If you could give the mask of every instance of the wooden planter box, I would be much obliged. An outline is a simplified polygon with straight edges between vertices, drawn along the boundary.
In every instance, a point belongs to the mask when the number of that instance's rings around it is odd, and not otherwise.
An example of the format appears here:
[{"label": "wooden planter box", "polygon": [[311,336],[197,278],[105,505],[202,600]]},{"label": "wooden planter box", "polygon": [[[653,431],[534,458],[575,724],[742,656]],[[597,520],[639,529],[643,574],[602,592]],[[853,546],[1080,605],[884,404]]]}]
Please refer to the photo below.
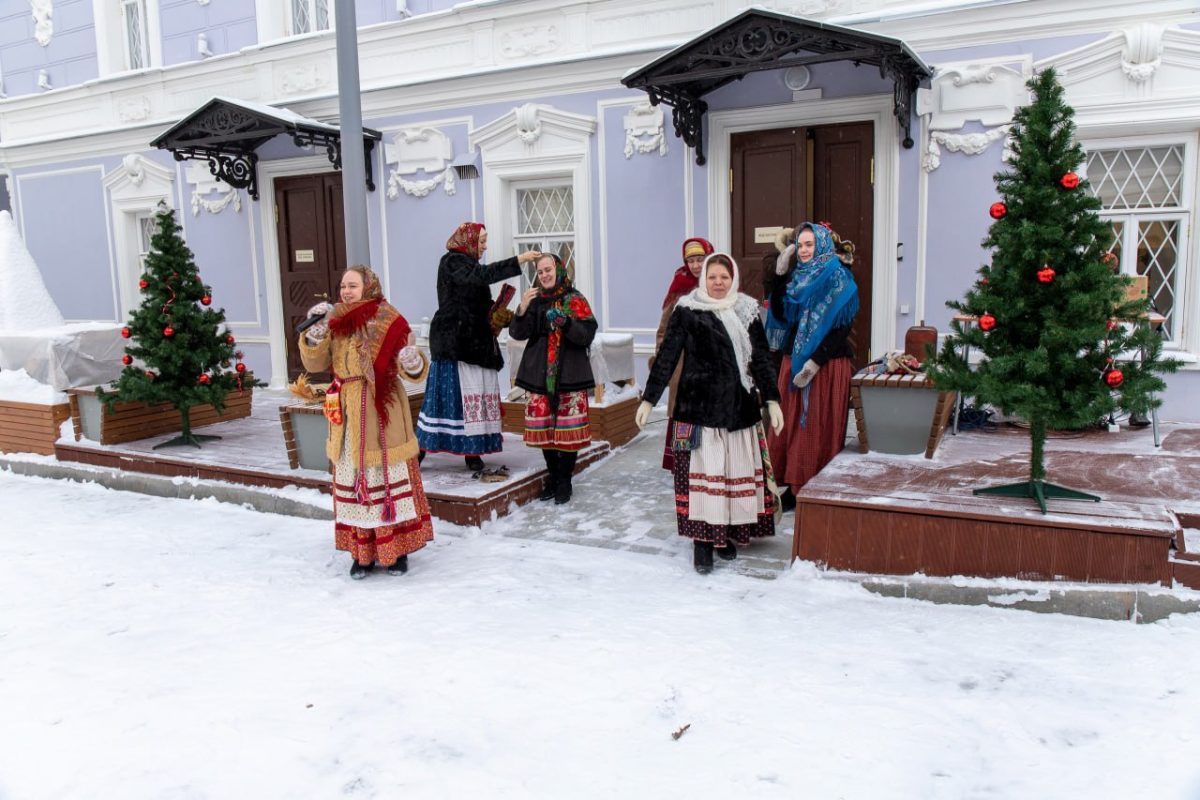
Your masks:
[{"label": "wooden planter box", "polygon": [[0,452],[29,452],[44,455],[54,455],[54,442],[59,438],[60,424],[70,416],[70,407],[68,403],[50,404],[37,404],[0,400]]},{"label": "wooden planter box", "polygon": [[851,402],[858,434],[860,454],[873,451],[894,454],[914,454],[924,452],[925,458],[932,458],[950,418],[956,396],[955,392],[938,391],[925,373],[909,375],[869,374],[860,372],[851,378]]},{"label": "wooden planter box", "polygon": [[[76,440],[87,438],[102,444],[115,444],[179,432],[181,428],[179,411],[169,403],[149,405],[136,402],[116,403],[110,411],[104,406],[94,388],[75,388],[69,391],[70,409]],[[192,429],[250,416],[253,389],[249,389],[231,392],[226,396],[224,411],[220,414],[209,404],[193,406],[189,412]]]},{"label": "wooden planter box", "polygon": [[[625,400],[609,405],[592,406],[588,409],[593,441],[608,441],[612,447],[617,447],[629,442],[637,435],[638,431],[634,418],[641,397],[631,396]],[[523,435],[524,427],[525,402],[502,401],[502,431]]]},{"label": "wooden planter box", "polygon": [[[331,468],[326,452],[326,444],[328,436],[328,423],[324,415],[322,402],[296,402],[279,407],[280,421],[291,470],[302,468],[330,472]],[[415,426],[424,398],[424,390],[406,386],[411,417]]]}]

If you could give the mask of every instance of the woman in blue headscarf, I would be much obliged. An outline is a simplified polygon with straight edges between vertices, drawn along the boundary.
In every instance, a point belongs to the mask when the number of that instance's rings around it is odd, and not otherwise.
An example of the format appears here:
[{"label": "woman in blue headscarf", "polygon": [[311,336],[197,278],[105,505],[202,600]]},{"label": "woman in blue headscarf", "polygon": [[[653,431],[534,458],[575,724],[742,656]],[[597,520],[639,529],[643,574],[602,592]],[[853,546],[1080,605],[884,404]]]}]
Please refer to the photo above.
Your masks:
[{"label": "woman in blue headscarf", "polygon": [[768,435],[769,450],[779,486],[796,491],[820,471],[841,449],[845,440],[853,350],[847,338],[859,307],[858,288],[847,265],[852,259],[852,244],[842,243],[848,253],[839,257],[834,234],[827,225],[807,222],[797,227],[779,256],[776,266],[777,280],[771,295],[766,329],[769,346],[783,354],[778,381],[785,426],[781,433]]}]

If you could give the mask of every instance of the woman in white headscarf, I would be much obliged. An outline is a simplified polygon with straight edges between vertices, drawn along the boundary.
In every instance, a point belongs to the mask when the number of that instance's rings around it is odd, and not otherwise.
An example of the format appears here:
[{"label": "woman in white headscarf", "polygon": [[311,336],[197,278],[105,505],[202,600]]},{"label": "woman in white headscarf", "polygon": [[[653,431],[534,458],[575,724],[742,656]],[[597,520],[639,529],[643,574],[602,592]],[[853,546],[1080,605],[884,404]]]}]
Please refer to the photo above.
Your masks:
[{"label": "woman in white headscarf", "polygon": [[714,550],[726,560],[736,557],[736,544],[748,544],[751,538],[774,535],[773,481],[762,423],[762,407],[767,407],[773,431],[782,429],[783,418],[757,302],[739,292],[738,264],[727,254],[714,253],[705,260],[697,288],[677,301],[635,418],[640,428],[645,425],[651,409],[666,388],[679,359],[686,354],[674,412],[674,483],[679,534],[694,539],[694,568],[703,575],[712,571]]}]

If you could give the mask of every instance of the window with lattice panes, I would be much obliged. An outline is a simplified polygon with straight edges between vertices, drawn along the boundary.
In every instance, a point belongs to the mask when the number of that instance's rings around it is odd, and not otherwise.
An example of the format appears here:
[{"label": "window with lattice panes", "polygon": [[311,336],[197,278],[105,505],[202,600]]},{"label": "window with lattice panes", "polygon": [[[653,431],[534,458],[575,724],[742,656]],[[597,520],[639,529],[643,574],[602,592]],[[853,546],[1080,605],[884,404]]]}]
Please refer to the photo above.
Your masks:
[{"label": "window with lattice panes", "polygon": [[332,0],[287,0],[289,4],[290,20],[290,32],[295,35],[330,29]]},{"label": "window with lattice panes", "polygon": [[150,66],[149,40],[147,18],[146,0],[121,0],[123,38],[125,53],[125,67],[130,70],[140,70]]},{"label": "window with lattice panes", "polygon": [[139,270],[144,268],[146,260],[151,248],[151,241],[153,236],[157,231],[157,219],[154,213],[137,214],[138,248],[138,264]]},{"label": "window with lattice panes", "polygon": [[1194,190],[1189,172],[1192,156],[1186,141],[1134,146],[1088,148],[1085,171],[1092,191],[1104,204],[1099,215],[1111,225],[1112,239],[1110,250],[1117,256],[1122,273],[1147,277],[1150,307],[1167,318],[1162,329],[1166,341],[1178,341],[1184,311],[1183,294],[1187,285],[1187,237],[1192,218],[1191,198]]},{"label": "window with lattice panes", "polygon": [[[516,215],[515,240],[518,252],[533,250],[557,254],[562,260],[572,280],[575,274],[575,219],[573,190],[570,184],[517,186],[514,190],[513,206]],[[521,280],[521,290],[533,285],[536,266],[533,262],[524,265]]]}]

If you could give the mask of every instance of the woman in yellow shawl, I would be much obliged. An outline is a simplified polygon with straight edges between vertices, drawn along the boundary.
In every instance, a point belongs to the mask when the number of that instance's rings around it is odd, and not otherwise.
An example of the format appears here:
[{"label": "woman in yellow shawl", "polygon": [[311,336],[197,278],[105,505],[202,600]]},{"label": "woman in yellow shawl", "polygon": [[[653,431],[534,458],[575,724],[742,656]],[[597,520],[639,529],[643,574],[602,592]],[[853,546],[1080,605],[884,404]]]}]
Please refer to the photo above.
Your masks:
[{"label": "woman in yellow shawl", "polygon": [[369,267],[353,265],[342,275],[338,305],[319,304],[308,313],[326,313],[326,318],[301,334],[300,350],[305,369],[315,372],[331,369],[335,378],[326,396],[325,413],[330,423],[326,451],[332,463],[336,547],[353,555],[350,576],[361,579],[377,564],[387,568],[390,575],[407,572],[407,556],[433,539],[431,519],[420,476],[412,418],[400,378],[415,382],[425,380],[429,363],[413,344],[414,337],[405,318],[383,298],[379,280]]}]

